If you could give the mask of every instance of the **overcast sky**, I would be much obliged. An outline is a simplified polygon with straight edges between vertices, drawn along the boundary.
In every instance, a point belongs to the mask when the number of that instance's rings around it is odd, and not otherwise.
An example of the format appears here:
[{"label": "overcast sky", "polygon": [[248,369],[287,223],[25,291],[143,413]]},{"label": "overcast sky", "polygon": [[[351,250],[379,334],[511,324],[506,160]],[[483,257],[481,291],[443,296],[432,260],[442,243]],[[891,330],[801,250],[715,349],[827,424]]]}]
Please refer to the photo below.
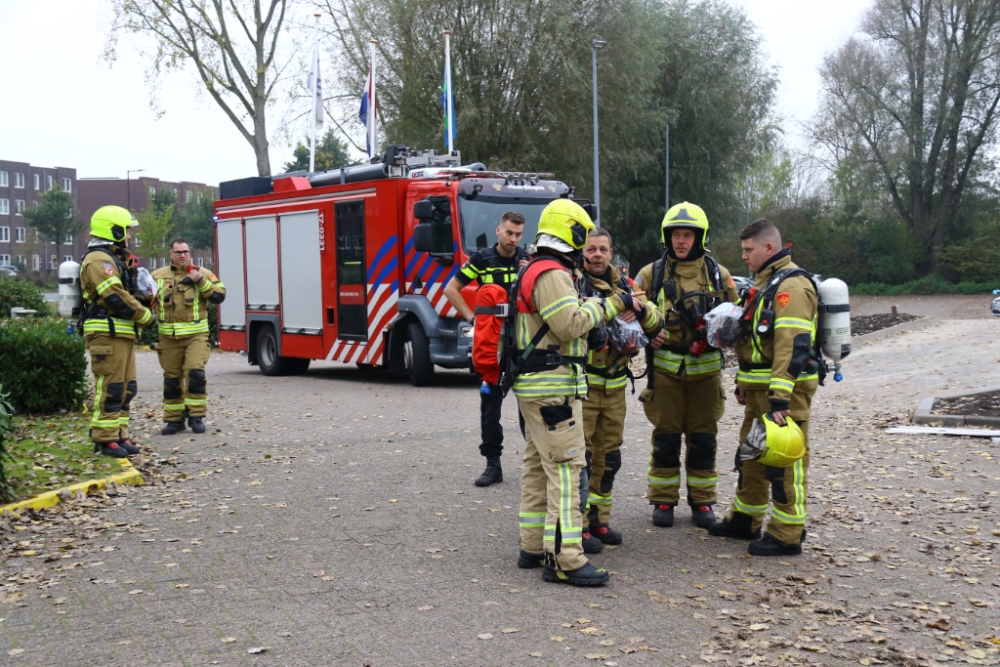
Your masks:
[{"label": "overcast sky", "polygon": [[[0,158],[47,166],[75,167],[79,177],[125,177],[127,170],[145,169],[144,174],[167,180],[211,183],[257,174],[252,149],[218,107],[204,95],[195,95],[193,79],[181,73],[166,78],[160,93],[163,114],[159,119],[151,108],[142,64],[124,44],[118,61],[112,68],[102,58],[108,23],[106,0],[0,0],[0,69],[4,91],[0,102]],[[819,89],[817,70],[823,57],[853,32],[869,0],[731,0],[744,6],[761,31],[770,62],[778,67],[781,81],[777,107],[793,144],[800,141],[796,123],[807,122],[816,108]],[[272,140],[272,170],[277,171],[291,156],[291,147]]]}]

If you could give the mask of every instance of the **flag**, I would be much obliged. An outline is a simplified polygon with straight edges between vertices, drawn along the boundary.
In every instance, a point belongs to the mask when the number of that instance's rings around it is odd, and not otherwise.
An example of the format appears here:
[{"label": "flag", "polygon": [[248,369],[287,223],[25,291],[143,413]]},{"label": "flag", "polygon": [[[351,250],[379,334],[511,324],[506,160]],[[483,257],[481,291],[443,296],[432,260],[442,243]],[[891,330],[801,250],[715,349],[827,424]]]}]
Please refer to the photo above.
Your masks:
[{"label": "flag", "polygon": [[444,128],[445,144],[449,152],[453,149],[454,142],[457,136],[457,130],[455,126],[454,107],[454,100],[452,84],[450,56],[450,49],[446,48],[446,54],[442,88],[441,105],[444,112]]},{"label": "flag", "polygon": [[313,99],[314,111],[314,125],[316,130],[321,129],[324,123],[323,101],[322,94],[322,85],[320,71],[320,57],[318,41],[315,47],[308,77],[307,87]]},{"label": "flag", "polygon": [[372,62],[370,68],[364,92],[361,97],[361,105],[359,114],[359,118],[366,128],[366,135],[368,154],[371,158],[375,149],[375,126],[377,114],[377,98],[375,90],[374,73],[374,62]]}]

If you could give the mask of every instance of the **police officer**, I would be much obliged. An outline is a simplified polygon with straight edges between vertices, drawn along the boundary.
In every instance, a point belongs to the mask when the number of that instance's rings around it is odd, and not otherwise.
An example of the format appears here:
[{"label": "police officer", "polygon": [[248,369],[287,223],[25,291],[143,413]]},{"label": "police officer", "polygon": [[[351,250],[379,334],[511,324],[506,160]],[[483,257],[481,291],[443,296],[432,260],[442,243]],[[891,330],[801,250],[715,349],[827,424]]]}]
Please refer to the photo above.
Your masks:
[{"label": "police officer", "polygon": [[[779,231],[769,220],[761,219],[741,231],[742,257],[755,276],[756,295],[748,300],[744,312],[751,315],[746,339],[736,347],[739,360],[736,397],[745,408],[740,440],[745,440],[755,419],[764,419],[766,413],[779,425],[784,425],[789,415],[801,430],[805,444],[805,455],[788,467],[782,468],[765,465],[757,461],[743,461],[740,467],[736,496],[727,517],[708,528],[711,535],[751,540],[748,553],[759,556],[783,556],[800,554],[802,541],[805,535],[808,458],[808,429],[811,401],[819,382],[819,363],[813,356],[818,314],[818,299],[811,279],[791,261],[789,248],[783,248]],[[762,539],[761,530],[770,495],[772,514]]]},{"label": "police officer", "polygon": [[699,206],[685,202],[672,207],[666,214],[661,225],[665,253],[660,260],[643,268],[634,280],[638,289],[645,289],[664,317],[666,326],[651,342],[652,351],[648,385],[640,397],[647,417],[654,427],[646,497],[653,506],[652,521],[655,526],[670,527],[674,522],[674,508],[679,503],[682,436],[686,443],[687,500],[692,512],[692,519],[699,527],[708,528],[716,520],[712,507],[717,501],[716,440],[718,421],[724,412],[725,396],[721,387],[722,351],[707,346],[704,315],[721,302],[738,300],[735,285],[729,272],[706,254],[709,229],[709,219]]},{"label": "police officer", "polygon": [[147,327],[154,322],[153,313],[135,297],[135,286],[125,263],[131,257],[128,249],[129,229],[139,224],[126,209],[116,206],[103,206],[93,214],[90,224],[91,241],[81,263],[81,289],[84,302],[83,319],[83,333],[91,360],[91,369],[95,379],[94,401],[90,433],[95,452],[119,458],[138,453],[139,449],[128,438],[130,404],[137,392],[135,350],[137,327]]},{"label": "police officer", "polygon": [[[587,462],[589,485],[589,509],[587,513],[590,534],[604,544],[622,544],[622,533],[610,527],[613,487],[615,476],[621,465],[621,450],[626,412],[626,388],[628,380],[628,366],[631,355],[610,346],[604,350],[589,350],[587,369],[589,392],[583,403],[583,419],[587,450]],[[631,295],[632,299],[642,301],[640,293],[634,293],[627,278],[611,265],[613,253],[611,236],[606,230],[598,228],[591,232],[583,250],[585,294],[603,297],[606,301],[608,321],[618,315],[623,322],[634,322],[637,318],[636,311],[625,307],[622,295]],[[662,327],[662,321],[654,307],[645,307],[638,321],[643,329],[653,339]]]},{"label": "police officer", "polygon": [[[520,244],[526,219],[519,213],[510,210],[503,214],[496,230],[498,241],[490,248],[475,252],[444,288],[444,294],[463,319],[471,323],[475,315],[461,295],[461,289],[474,280],[481,285],[498,284],[508,291],[520,268],[527,264],[528,257]],[[500,423],[503,394],[496,385],[487,385],[481,392],[481,437],[480,452],[488,461],[484,471],[475,481],[476,486],[484,487],[502,481],[501,455],[503,448],[503,430]]]},{"label": "police officer", "polygon": [[161,435],[172,435],[185,430],[185,416],[194,433],[205,433],[204,419],[208,403],[205,368],[210,356],[208,313],[208,303],[221,304],[225,297],[225,286],[211,271],[192,265],[189,244],[185,239],[177,238],[171,244],[171,264],[152,272],[152,278],[156,281],[160,306],[158,356],[164,375],[163,397],[165,426],[161,431]]}]

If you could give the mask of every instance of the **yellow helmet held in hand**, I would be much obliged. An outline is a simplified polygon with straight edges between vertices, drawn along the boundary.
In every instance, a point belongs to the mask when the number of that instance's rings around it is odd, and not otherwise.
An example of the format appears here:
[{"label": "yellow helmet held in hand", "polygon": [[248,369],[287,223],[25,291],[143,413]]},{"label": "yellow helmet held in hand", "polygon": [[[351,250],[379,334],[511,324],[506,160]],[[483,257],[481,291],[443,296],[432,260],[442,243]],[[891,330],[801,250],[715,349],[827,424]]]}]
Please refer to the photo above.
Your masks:
[{"label": "yellow helmet held in hand", "polygon": [[776,423],[770,414],[766,414],[762,420],[766,431],[766,443],[764,451],[758,461],[765,465],[780,468],[789,467],[805,455],[805,438],[800,428],[791,417],[785,417],[786,425],[782,426]]},{"label": "yellow helmet held in hand", "polygon": [[99,208],[93,215],[90,224],[90,232],[91,236],[115,242],[121,242],[125,240],[127,228],[138,226],[138,222],[126,208],[110,205]]},{"label": "yellow helmet held in hand", "polygon": [[671,248],[670,237],[674,229],[692,229],[698,238],[698,248],[703,252],[707,245],[709,230],[709,222],[707,216],[702,208],[688,202],[683,202],[670,208],[665,215],[661,224],[661,239],[665,248]]},{"label": "yellow helmet held in hand", "polygon": [[592,220],[585,210],[578,204],[570,199],[560,198],[549,203],[542,212],[539,220],[538,234],[548,234],[563,241],[576,250],[580,250],[585,246],[590,232],[596,228]]}]

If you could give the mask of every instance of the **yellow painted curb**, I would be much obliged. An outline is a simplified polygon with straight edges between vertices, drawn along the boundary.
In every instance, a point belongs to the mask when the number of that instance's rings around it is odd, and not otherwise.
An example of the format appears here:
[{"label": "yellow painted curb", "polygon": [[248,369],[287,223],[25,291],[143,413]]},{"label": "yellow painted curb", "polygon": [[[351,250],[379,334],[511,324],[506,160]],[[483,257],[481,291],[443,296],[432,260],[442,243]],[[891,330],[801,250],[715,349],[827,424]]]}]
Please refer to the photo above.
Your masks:
[{"label": "yellow painted curb", "polygon": [[43,493],[29,499],[0,507],[0,514],[8,512],[13,514],[22,509],[41,509],[55,506],[62,501],[61,492],[67,491],[74,495],[79,491],[88,494],[104,488],[111,483],[135,486],[143,485],[144,481],[140,472],[126,459],[122,458],[118,460],[123,470],[121,473],[104,478],[82,482],[60,489]]}]

